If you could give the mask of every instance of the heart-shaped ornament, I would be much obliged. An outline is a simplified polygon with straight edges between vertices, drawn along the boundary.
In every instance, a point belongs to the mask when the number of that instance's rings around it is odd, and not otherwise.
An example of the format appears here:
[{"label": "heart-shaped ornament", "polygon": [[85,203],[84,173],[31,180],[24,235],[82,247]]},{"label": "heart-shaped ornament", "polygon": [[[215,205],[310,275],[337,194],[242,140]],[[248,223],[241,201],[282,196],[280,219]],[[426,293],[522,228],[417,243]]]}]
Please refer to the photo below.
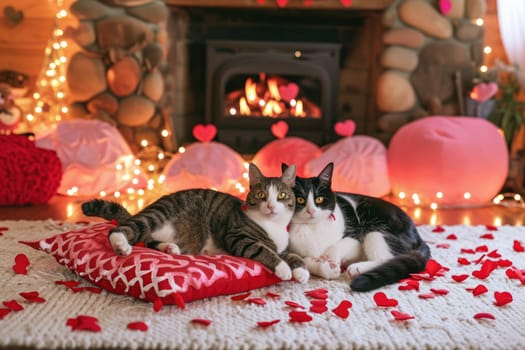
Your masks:
[{"label": "heart-shaped ornament", "polygon": [[203,142],[208,142],[212,141],[215,137],[217,132],[217,128],[214,125],[210,124],[197,124],[193,129],[193,135],[198,141]]},{"label": "heart-shaped ornament", "polygon": [[22,10],[16,10],[14,7],[10,6],[5,6],[4,9],[4,15],[10,25],[15,26],[19,24],[23,21],[24,17],[24,14]]},{"label": "heart-shaped ornament", "polygon": [[439,3],[439,8],[442,14],[446,15],[450,12],[452,8],[452,4],[450,0],[440,0]]},{"label": "heart-shaped ornament", "polygon": [[511,293],[504,291],[506,292],[494,292],[495,302],[493,303],[497,306],[503,306],[513,301],[513,298]]},{"label": "heart-shaped ornament", "polygon": [[340,302],[340,303],[337,307],[332,310],[332,312],[341,318],[344,319],[348,318],[348,317],[350,313],[349,311],[352,306],[352,304],[351,302],[347,300],[344,300]]},{"label": "heart-shaped ornament", "polygon": [[340,1],[343,6],[343,7],[347,8],[351,6],[352,2],[352,0],[340,0]]},{"label": "heart-shaped ornament", "polygon": [[349,137],[353,135],[355,131],[356,126],[354,121],[352,120],[344,120],[346,121],[337,122],[334,126],[334,130],[337,135],[345,137]]},{"label": "heart-shaped ornament", "polygon": [[476,101],[480,102],[484,102],[490,99],[495,96],[498,90],[498,85],[494,82],[490,82],[492,83],[480,83],[474,86],[470,94],[470,98],[471,98]]},{"label": "heart-shaped ornament", "polygon": [[397,300],[392,298],[393,299],[388,298],[385,293],[382,292],[378,292],[374,294],[373,298],[377,306],[382,307],[394,307],[398,305],[398,301]]},{"label": "heart-shaped ornament", "polygon": [[288,124],[284,121],[279,121],[271,125],[271,131],[273,135],[279,139],[285,138],[288,132]]},{"label": "heart-shaped ornament", "polygon": [[27,274],[28,270],[28,265],[29,267],[30,262],[28,258],[25,254],[22,253],[15,256],[15,265],[13,265],[13,271],[17,274]]},{"label": "heart-shaped ornament", "polygon": [[299,92],[299,87],[297,84],[293,83],[289,83],[285,85],[280,85],[278,88],[279,94],[281,98],[282,99],[287,102],[290,102],[291,100],[296,98]]}]

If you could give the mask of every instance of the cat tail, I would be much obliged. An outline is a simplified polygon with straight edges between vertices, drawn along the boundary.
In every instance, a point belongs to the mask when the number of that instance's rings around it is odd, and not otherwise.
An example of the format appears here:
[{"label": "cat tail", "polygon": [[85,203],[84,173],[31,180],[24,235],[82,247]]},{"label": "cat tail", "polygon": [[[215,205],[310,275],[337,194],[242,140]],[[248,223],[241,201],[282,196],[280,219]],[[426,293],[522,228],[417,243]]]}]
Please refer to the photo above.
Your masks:
[{"label": "cat tail", "polygon": [[84,215],[89,216],[93,216],[100,217],[107,220],[115,220],[118,222],[122,222],[130,218],[131,215],[121,204],[105,200],[99,199],[95,199],[82,203],[81,208]]},{"label": "cat tail", "polygon": [[413,273],[418,273],[422,271],[426,268],[426,264],[430,256],[430,252],[428,246],[424,245],[422,251],[415,250],[396,256],[367,272],[361,274],[354,279],[350,284],[350,286],[353,291],[364,292],[373,290],[389,284],[395,283],[404,278],[408,277]]}]

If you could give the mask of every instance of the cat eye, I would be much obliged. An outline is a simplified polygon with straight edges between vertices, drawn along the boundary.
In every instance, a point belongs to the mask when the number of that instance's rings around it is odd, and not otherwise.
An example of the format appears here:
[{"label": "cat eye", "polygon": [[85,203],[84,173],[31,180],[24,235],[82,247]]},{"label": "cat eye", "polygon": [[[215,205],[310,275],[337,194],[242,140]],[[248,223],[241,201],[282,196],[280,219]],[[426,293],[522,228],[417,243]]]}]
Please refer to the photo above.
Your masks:
[{"label": "cat eye", "polygon": [[315,198],[315,202],[316,204],[320,204],[324,202],[324,197],[320,196]]},{"label": "cat eye", "polygon": [[266,195],[264,191],[258,191],[256,194],[256,198],[259,199],[265,199],[266,197]]},{"label": "cat eye", "polygon": [[278,199],[281,200],[286,198],[287,196],[286,192],[280,192],[278,195]]},{"label": "cat eye", "polygon": [[297,197],[296,200],[297,203],[302,205],[303,204],[305,203],[305,198],[301,197]]}]

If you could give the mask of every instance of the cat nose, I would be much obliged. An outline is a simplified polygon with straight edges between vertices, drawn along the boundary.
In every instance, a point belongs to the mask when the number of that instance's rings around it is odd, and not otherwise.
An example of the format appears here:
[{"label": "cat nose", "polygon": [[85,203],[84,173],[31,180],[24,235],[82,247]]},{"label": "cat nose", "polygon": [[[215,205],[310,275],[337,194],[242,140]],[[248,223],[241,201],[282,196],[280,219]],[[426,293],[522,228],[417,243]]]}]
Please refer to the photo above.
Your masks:
[{"label": "cat nose", "polygon": [[272,211],[274,211],[272,210],[276,207],[271,203],[268,203],[267,206],[268,209]]},{"label": "cat nose", "polygon": [[310,216],[313,216],[314,212],[314,209],[310,208],[309,209],[308,207],[307,212]]}]

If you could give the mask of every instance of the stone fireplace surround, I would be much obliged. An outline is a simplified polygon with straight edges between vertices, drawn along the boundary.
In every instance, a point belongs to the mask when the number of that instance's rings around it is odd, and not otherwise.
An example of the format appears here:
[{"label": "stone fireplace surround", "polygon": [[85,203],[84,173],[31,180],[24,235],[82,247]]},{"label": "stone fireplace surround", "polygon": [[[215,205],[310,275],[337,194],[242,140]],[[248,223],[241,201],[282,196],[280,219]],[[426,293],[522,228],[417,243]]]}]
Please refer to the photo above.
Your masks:
[{"label": "stone fireplace surround", "polygon": [[240,32],[255,16],[272,25],[292,24],[301,27],[308,25],[312,27],[304,36],[315,36],[321,30],[332,30],[342,46],[338,98],[334,121],[351,119],[356,122],[356,133],[374,136],[387,143],[398,128],[410,121],[429,115],[462,115],[464,97],[470,88],[478,66],[482,61],[483,28],[474,23],[475,19],[483,17],[486,5],[484,0],[451,0],[452,8],[446,15],[440,13],[438,1],[416,0],[354,0],[347,9],[337,0],[319,0],[306,7],[303,1],[290,0],[284,8],[279,8],[274,0],[266,0],[261,4],[256,0],[164,0],[171,10],[169,63],[173,79],[173,85],[168,97],[173,108],[172,119],[177,142],[181,144],[193,141],[191,130],[196,124],[205,122],[204,69],[203,43],[210,29],[219,23],[238,26]]}]

